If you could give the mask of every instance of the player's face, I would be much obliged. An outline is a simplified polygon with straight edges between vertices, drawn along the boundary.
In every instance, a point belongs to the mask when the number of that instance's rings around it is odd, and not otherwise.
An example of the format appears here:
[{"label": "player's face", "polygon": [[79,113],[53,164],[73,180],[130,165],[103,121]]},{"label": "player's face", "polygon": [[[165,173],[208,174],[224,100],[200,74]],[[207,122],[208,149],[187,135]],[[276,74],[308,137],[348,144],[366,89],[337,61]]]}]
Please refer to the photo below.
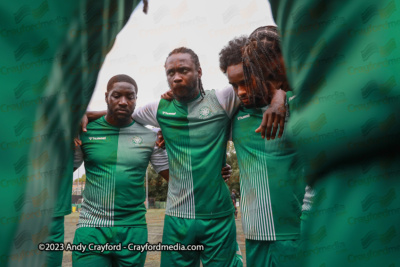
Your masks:
[{"label": "player's face", "polygon": [[198,81],[202,73],[200,68],[196,70],[196,67],[189,53],[177,53],[169,56],[165,64],[165,68],[167,77],[168,84],[174,95],[178,100],[183,101],[187,101],[192,99],[199,94]]},{"label": "player's face", "polygon": [[227,71],[226,71],[229,82],[233,87],[234,90],[236,94],[239,98],[244,106],[246,107],[250,107],[253,105],[252,104],[247,93],[249,88],[247,88],[247,87],[243,70],[243,65],[241,62],[240,64],[228,66]]},{"label": "player's face", "polygon": [[106,101],[108,108],[108,113],[114,120],[119,121],[125,121],[130,120],[132,114],[135,108],[137,96],[136,93],[135,88],[132,84],[125,82],[117,82],[113,84],[113,85],[110,91],[106,92]]}]

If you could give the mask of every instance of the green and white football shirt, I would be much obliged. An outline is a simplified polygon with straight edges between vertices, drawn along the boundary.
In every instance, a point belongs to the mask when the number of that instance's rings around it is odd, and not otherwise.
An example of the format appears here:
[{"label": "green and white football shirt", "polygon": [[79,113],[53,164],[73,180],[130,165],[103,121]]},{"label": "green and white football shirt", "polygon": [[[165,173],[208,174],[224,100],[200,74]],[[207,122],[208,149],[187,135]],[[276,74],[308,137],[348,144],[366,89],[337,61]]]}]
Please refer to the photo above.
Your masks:
[{"label": "green and white football shirt", "polygon": [[207,90],[204,99],[199,95],[190,102],[184,103],[175,100],[171,101],[163,100],[145,106],[136,110],[133,116],[135,120],[143,124],[148,124],[161,127],[164,137],[169,158],[170,172],[170,177],[167,201],[166,215],[192,219],[196,218],[205,219],[227,216],[235,211],[230,198],[229,190],[221,176],[221,169],[226,159],[226,146],[229,134],[231,119],[240,102],[236,97],[232,88],[228,87],[222,90]]},{"label": "green and white football shirt", "polygon": [[[135,122],[125,127],[116,127],[110,124],[103,117],[87,125],[87,132],[81,134],[83,158],[86,171],[86,183],[83,195],[84,199],[79,220],[78,227],[101,227],[124,226],[146,226],[145,215],[146,211],[144,203],[145,197],[144,179],[149,160],[157,172],[168,169],[168,160],[165,150],[155,148],[156,133]],[[80,157],[77,151],[75,157]]]},{"label": "green and white football shirt", "polygon": [[267,106],[260,109],[248,109],[241,107],[234,117],[232,124],[232,139],[234,143],[239,163],[242,221],[243,228],[246,239],[271,241],[280,240],[297,239],[300,235],[300,225],[301,207],[305,189],[302,164],[294,150],[287,141],[285,132],[282,137],[272,140],[262,139],[259,134],[253,131],[261,124],[264,111],[269,107]]}]

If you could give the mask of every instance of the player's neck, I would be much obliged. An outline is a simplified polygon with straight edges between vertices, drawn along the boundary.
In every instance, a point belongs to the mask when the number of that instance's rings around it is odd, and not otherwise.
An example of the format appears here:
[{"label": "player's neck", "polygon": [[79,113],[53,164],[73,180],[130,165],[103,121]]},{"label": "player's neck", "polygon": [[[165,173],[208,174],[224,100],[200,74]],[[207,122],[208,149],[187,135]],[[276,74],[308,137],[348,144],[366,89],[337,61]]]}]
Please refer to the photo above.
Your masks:
[{"label": "player's neck", "polygon": [[186,96],[182,97],[175,96],[175,99],[180,102],[186,103],[190,102],[194,100],[199,97],[200,92],[198,88],[197,88],[191,92],[191,93]]},{"label": "player's neck", "polygon": [[127,126],[133,122],[133,118],[130,116],[125,119],[118,118],[114,116],[107,113],[105,117],[105,120],[110,124],[116,127],[122,127]]}]

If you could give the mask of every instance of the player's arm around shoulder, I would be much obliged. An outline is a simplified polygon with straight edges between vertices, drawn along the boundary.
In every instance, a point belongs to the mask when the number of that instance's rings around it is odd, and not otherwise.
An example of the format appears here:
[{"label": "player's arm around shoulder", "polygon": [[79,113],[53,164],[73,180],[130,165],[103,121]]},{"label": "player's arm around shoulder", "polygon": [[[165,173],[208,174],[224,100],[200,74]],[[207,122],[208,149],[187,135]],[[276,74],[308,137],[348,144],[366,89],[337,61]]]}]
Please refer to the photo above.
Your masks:
[{"label": "player's arm around shoulder", "polygon": [[216,90],[215,91],[216,96],[218,100],[218,101],[227,114],[231,120],[233,116],[237,111],[240,105],[240,100],[236,95],[232,86],[227,86],[222,89]]},{"label": "player's arm around shoulder", "polygon": [[155,127],[159,127],[159,124],[157,120],[157,112],[159,104],[160,101],[156,101],[147,104],[141,107],[135,109],[134,113],[132,115],[133,119],[143,125],[150,125]]},{"label": "player's arm around shoulder", "polygon": [[[161,130],[157,129],[153,129],[153,131],[157,133],[156,141],[153,150],[150,160],[151,163],[156,172],[162,176],[165,180],[169,181],[169,168],[168,155],[166,150],[164,141]],[[164,144],[160,145],[160,143],[161,142]]]}]

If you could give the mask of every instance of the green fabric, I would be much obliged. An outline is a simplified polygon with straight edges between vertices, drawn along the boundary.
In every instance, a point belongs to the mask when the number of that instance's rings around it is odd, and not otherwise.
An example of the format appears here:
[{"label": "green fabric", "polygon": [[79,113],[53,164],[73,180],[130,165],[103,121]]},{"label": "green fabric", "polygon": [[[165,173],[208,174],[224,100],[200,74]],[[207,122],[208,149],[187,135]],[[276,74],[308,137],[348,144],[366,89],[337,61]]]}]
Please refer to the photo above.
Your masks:
[{"label": "green fabric", "polygon": [[147,251],[142,252],[138,251],[130,251],[129,249],[125,249],[122,247],[128,247],[129,243],[144,245],[147,241],[148,232],[147,228],[135,227],[101,227],[97,228],[87,227],[83,227],[76,230],[73,244],[77,245],[81,243],[87,245],[91,243],[103,245],[107,243],[117,245],[121,242],[121,250],[106,250],[103,252],[86,249],[84,253],[77,251],[72,251],[72,262],[74,267],[79,266],[87,267],[112,266],[144,266]]},{"label": "green fabric", "polygon": [[[53,243],[64,243],[64,216],[60,216],[58,217],[54,217],[51,223],[49,235],[46,242]],[[47,254],[47,266],[51,267],[62,266],[63,255],[63,251],[54,251],[50,252],[46,252]]]},{"label": "green fabric", "polygon": [[306,161],[306,174],[316,193],[313,204],[304,221],[304,242],[301,250],[295,257],[304,266],[393,266],[398,262],[399,240],[398,229],[400,203],[399,198],[400,178],[399,136],[400,132],[399,113],[400,90],[398,78],[400,69],[399,31],[400,27],[400,0],[375,1],[371,0],[346,2],[305,0],[306,1],[270,0],[272,12],[282,34],[282,47],[289,80],[296,96],[291,119],[286,127],[299,152]]},{"label": "green fabric", "polygon": [[223,217],[233,213],[234,209],[231,203],[229,189],[222,178],[221,169],[225,164],[226,156],[226,148],[230,126],[230,119],[218,101],[214,90],[207,90],[203,100],[200,96],[188,103],[181,103],[176,100],[171,101],[161,100],[157,111],[157,120],[162,130],[166,143],[166,148],[169,156],[170,176],[166,215],[184,218],[214,218]]},{"label": "green fabric", "polygon": [[396,156],[389,161],[380,161],[375,158],[364,162],[364,166],[348,166],[332,172],[314,186],[315,194],[312,207],[303,217],[302,226],[304,241],[300,250],[295,256],[296,260],[307,266],[319,266],[324,263],[328,266],[388,266],[398,262],[400,247],[399,225],[400,217],[400,200],[398,196],[399,183],[398,176],[394,179],[390,179],[390,173],[400,173],[400,167],[397,163],[400,156]]},{"label": "green fabric", "polygon": [[139,1],[100,1],[96,0],[70,1],[50,1],[37,0],[4,2],[0,4],[1,14],[0,71],[0,80],[2,87],[0,91],[0,120],[7,126],[1,129],[0,154],[2,175],[0,188],[2,223],[0,234],[2,241],[0,245],[1,266],[42,266],[46,261],[45,253],[37,254],[37,244],[45,240],[49,232],[48,226],[55,210],[57,196],[60,186],[61,179],[72,177],[72,169],[67,163],[72,154],[72,139],[78,128],[80,119],[86,109],[96,82],[99,69],[116,36]]},{"label": "green fabric", "polygon": [[81,134],[80,138],[82,142],[81,148],[84,156],[86,175],[86,182],[85,189],[83,194],[84,200],[79,220],[78,227],[99,227],[122,226],[133,226],[146,225],[145,212],[145,194],[144,179],[149,161],[154,149],[156,137],[156,133],[137,123],[133,122],[129,125],[124,127],[117,127],[113,126],[106,121],[105,116],[87,125],[87,132]]},{"label": "green fabric", "polygon": [[246,249],[246,267],[257,267],[261,266],[266,267],[274,267],[276,266],[283,267],[304,266],[300,264],[295,260],[291,256],[297,252],[300,246],[301,242],[300,240],[269,241],[265,241],[253,240],[245,239]]},{"label": "green fabric", "polygon": [[322,172],[335,169],[337,165],[347,161],[356,161],[350,164],[359,164],[360,157],[384,153],[388,150],[397,150],[400,146],[400,127],[398,109],[400,102],[400,90],[398,76],[400,69],[400,34],[400,23],[399,0],[388,0],[377,2],[373,0],[340,2],[336,1],[308,0],[303,1],[271,0],[271,6],[274,17],[282,35],[282,47],[289,80],[296,96],[293,100],[294,110],[286,129],[290,131],[290,137],[305,160],[310,183],[323,178]]},{"label": "green fabric", "polygon": [[[57,202],[54,209],[55,209],[54,212],[53,216],[56,217],[61,216],[65,216],[72,213],[72,192],[73,176],[69,176],[70,172],[65,172],[65,176],[61,177],[60,183],[60,187],[63,190],[59,190],[57,196]],[[73,168],[73,155],[71,155],[70,159],[66,165],[67,169]]]},{"label": "green fabric", "polygon": [[286,133],[280,138],[268,140],[260,138],[259,134],[253,131],[261,124],[264,111],[269,107],[257,109],[248,109],[241,107],[234,117],[232,125],[232,140],[235,146],[239,165],[242,221],[243,230],[246,238],[254,240],[287,240],[300,238],[300,226],[301,206],[305,191],[305,184],[303,172],[303,166],[301,160],[286,137]]},{"label": "green fabric", "polygon": [[199,244],[204,246],[204,251],[163,251],[161,254],[161,266],[200,266],[200,259],[204,267],[211,266],[243,266],[243,264],[236,240],[236,227],[233,214],[226,217],[211,219],[185,219],[166,215],[164,220],[163,239],[163,244],[169,244],[174,245],[178,243],[185,245],[195,245]]}]

